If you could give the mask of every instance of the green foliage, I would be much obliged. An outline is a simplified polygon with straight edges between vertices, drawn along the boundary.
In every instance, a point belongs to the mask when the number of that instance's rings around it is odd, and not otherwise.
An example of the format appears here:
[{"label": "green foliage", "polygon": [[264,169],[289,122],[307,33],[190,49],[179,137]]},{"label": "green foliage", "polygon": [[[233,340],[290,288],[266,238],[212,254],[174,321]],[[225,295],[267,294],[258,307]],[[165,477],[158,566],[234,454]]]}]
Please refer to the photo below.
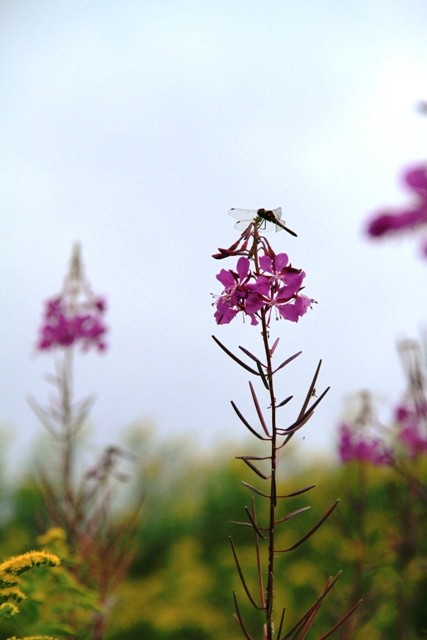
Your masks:
[{"label": "green foliage", "polygon": [[[343,466],[295,464],[291,475],[280,480],[279,493],[288,493],[315,483],[316,488],[281,502],[281,516],[307,506],[311,508],[289,520],[281,527],[278,542],[280,547],[290,546],[313,526],[335,499],[340,498],[340,506],[319,530],[296,550],[279,556],[276,577],[276,587],[280,601],[286,603],[285,630],[289,630],[301,614],[320,594],[328,577],[342,571],[337,584],[322,606],[309,637],[315,640],[361,597],[365,600],[354,616],[335,636],[341,640],[383,639],[410,640],[427,638],[427,616],[425,602],[427,595],[427,507],[414,486],[394,470],[355,464]],[[147,494],[138,534],[138,552],[130,575],[115,592],[106,640],[192,640],[241,640],[242,634],[233,619],[233,591],[237,592],[240,605],[251,629],[259,628],[257,614],[247,605],[230,549],[229,536],[233,534],[241,563],[247,572],[250,589],[255,589],[254,547],[249,528],[237,527],[229,522],[245,519],[244,505],[250,505],[251,493],[239,481],[248,479],[244,465],[239,461],[230,461],[230,451],[206,457],[188,454],[192,447],[170,442],[165,450],[157,449],[149,439],[143,442],[140,483],[146,482]],[[89,639],[84,630],[87,619],[96,614],[95,594],[75,581],[74,567],[79,560],[71,555],[62,532],[55,530],[39,541],[42,547],[63,558],[61,566],[45,571],[40,566],[38,575],[22,574],[25,594],[32,597],[19,603],[26,633],[54,635],[60,640],[67,638]],[[0,534],[0,550],[13,548],[11,537],[24,546],[28,544],[34,525],[34,516],[25,519],[22,505],[18,505],[19,518],[12,518]],[[420,459],[411,469],[423,484],[427,484],[427,467]],[[22,634],[21,628],[8,626],[0,625],[0,638]],[[29,494],[21,490],[16,492],[16,504]],[[257,511],[261,518],[264,508],[262,499],[257,499]],[[294,467],[306,469],[297,474]]]},{"label": "green foliage", "polygon": [[[25,583],[24,575],[29,573],[33,575],[32,568],[47,568],[58,567],[60,563],[60,559],[57,555],[44,551],[31,551],[10,558],[4,561],[0,565],[0,617],[10,618],[15,616],[21,612],[21,603],[28,598],[27,610],[29,610],[34,601],[32,592]],[[42,635],[36,636],[26,636],[20,640],[56,640],[50,636]],[[18,640],[15,636],[9,640]]]},{"label": "green foliage", "polygon": [[38,543],[61,557],[61,564],[45,576],[42,587],[31,579],[28,584],[31,606],[26,608],[24,618],[26,627],[51,635],[53,634],[59,638],[79,638],[79,640],[90,640],[91,636],[89,631],[93,618],[99,611],[97,592],[88,588],[79,581],[76,570],[80,559],[74,555],[67,541],[65,532],[60,528],[54,527],[38,538]]},{"label": "green foliage", "polygon": [[24,574],[30,571],[35,567],[43,567],[41,566],[54,567],[60,564],[59,556],[43,551],[30,551],[11,558],[2,562],[0,566],[0,616],[7,616],[14,615],[20,611],[19,607],[19,603],[27,597],[21,587],[23,582],[21,578]]},{"label": "green foliage", "polygon": [[[89,589],[80,583],[75,574],[75,569],[79,559],[73,557],[63,529],[53,528],[44,535],[39,537],[38,542],[50,552],[35,551],[20,555],[0,565],[0,597],[8,598],[4,604],[10,604],[9,608],[3,607],[4,615],[17,613],[17,604],[19,603],[19,620],[13,620],[12,626],[7,628],[7,632],[20,633],[24,630],[33,634],[30,638],[77,638],[81,640],[90,640],[91,634],[85,630],[91,627],[93,618],[99,610],[97,592]],[[29,570],[32,566],[40,567],[37,575]],[[48,572],[44,566],[51,567]],[[59,556],[62,561],[59,565]]]}]

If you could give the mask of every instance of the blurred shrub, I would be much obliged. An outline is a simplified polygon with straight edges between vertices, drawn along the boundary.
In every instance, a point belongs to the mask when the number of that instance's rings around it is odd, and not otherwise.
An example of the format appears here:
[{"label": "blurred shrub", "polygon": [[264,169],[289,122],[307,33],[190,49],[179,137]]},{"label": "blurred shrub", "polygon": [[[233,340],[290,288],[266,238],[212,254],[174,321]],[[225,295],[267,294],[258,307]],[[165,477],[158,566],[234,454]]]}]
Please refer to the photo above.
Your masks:
[{"label": "blurred shrub", "polygon": [[[336,622],[338,615],[362,596],[364,600],[352,623],[342,628],[336,635],[342,640],[427,638],[427,564],[426,505],[390,467],[379,468],[353,463],[345,466],[317,463],[310,466],[305,461],[301,472],[281,479],[280,493],[288,493],[314,482],[317,486],[304,494],[282,501],[283,515],[308,505],[310,510],[288,521],[279,540],[279,545],[289,545],[313,526],[328,505],[340,497],[341,503],[327,523],[293,553],[280,555],[275,586],[289,605],[287,628],[291,628],[294,618],[317,597],[327,577],[342,569],[342,574],[335,588],[320,610],[312,638]],[[242,565],[253,566],[253,543],[246,529],[232,525],[229,520],[245,520],[244,505],[250,505],[251,494],[239,481],[245,478],[245,469],[239,461],[230,460],[230,452],[198,455],[187,442],[169,442],[165,446],[146,434],[141,436],[139,481],[148,487],[137,538],[138,552],[130,575],[118,590],[107,635],[108,640],[144,639],[149,640],[200,640],[241,640],[241,633],[233,619],[233,589],[242,592],[229,545],[229,533],[237,538]],[[13,494],[11,514],[0,530],[0,554],[26,550],[39,524],[40,502],[35,485],[25,479]],[[423,462],[417,470],[418,478],[427,486],[427,467]],[[11,635],[11,628],[0,626],[0,635]],[[248,609],[249,624],[256,623],[256,615]],[[42,606],[43,616],[49,617],[49,606]],[[263,503],[257,500],[257,511],[262,515]]]}]

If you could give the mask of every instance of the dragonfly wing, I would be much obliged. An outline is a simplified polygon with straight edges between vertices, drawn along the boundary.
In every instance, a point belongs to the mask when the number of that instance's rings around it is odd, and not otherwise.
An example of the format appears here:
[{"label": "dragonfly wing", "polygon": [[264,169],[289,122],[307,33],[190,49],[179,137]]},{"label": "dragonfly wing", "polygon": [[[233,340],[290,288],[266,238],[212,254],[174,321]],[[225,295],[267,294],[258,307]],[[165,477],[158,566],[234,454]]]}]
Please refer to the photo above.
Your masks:
[{"label": "dragonfly wing", "polygon": [[281,207],[277,207],[279,208],[266,210],[264,209],[260,209],[257,211],[258,219],[263,219],[259,227],[267,232],[270,231],[279,231],[284,227],[280,221],[282,213]]},{"label": "dragonfly wing", "polygon": [[231,208],[228,212],[229,215],[234,218],[239,220],[243,220],[250,221],[250,220],[255,218],[257,214],[257,210],[244,209],[238,208]]},{"label": "dragonfly wing", "polygon": [[242,220],[240,220],[234,224],[234,228],[237,230],[243,231],[245,229],[249,226],[250,221]]},{"label": "dragonfly wing", "polygon": [[231,216],[239,221],[235,223],[234,228],[238,230],[243,230],[247,228],[251,221],[255,219],[257,213],[256,210],[245,209],[239,208],[232,208],[227,212]]},{"label": "dragonfly wing", "polygon": [[[277,208],[272,210],[273,213],[277,220],[279,221],[281,220],[282,212],[282,211],[281,207],[279,207]],[[283,226],[280,225],[282,224],[276,224],[275,227],[275,232],[278,232],[283,230]]]},{"label": "dragonfly wing", "polygon": [[[236,229],[243,230],[249,225],[249,223],[257,218],[259,209],[252,209],[232,208],[227,212],[231,217],[239,221],[234,225]],[[261,223],[259,228],[265,231],[269,231],[273,230],[272,224],[276,232],[287,229],[283,223],[280,223],[282,214],[282,210],[279,206],[278,208],[269,210],[277,220],[279,224],[274,224],[273,220],[264,219]]]}]

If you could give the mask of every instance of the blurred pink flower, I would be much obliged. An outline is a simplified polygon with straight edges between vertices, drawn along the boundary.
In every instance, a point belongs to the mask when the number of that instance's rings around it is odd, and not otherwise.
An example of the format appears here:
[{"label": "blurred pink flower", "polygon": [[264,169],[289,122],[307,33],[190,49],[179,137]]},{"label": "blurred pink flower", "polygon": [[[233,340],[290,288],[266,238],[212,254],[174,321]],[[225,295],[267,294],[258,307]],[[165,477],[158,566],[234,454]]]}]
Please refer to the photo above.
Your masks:
[{"label": "blurred pink flower", "polygon": [[102,352],[106,347],[103,337],[107,331],[102,318],[105,308],[105,300],[97,299],[92,306],[86,305],[86,311],[79,312],[69,307],[66,298],[56,297],[46,302],[43,321],[40,331],[40,336],[37,346],[39,350],[49,350],[55,347],[68,347],[78,342],[86,349],[93,346]]},{"label": "blurred pink flower", "polygon": [[415,167],[407,170],[403,177],[404,182],[414,191],[420,195],[424,200],[427,199],[427,166],[422,166],[420,167]]},{"label": "blurred pink flower", "polygon": [[[402,177],[404,184],[412,193],[414,197],[413,205],[404,207],[400,209],[382,211],[376,214],[367,224],[366,231],[369,236],[376,238],[409,230],[415,230],[427,223],[427,166],[416,166],[405,171]],[[422,253],[426,253],[425,248]]]},{"label": "blurred pink flower", "polygon": [[401,404],[396,410],[395,416],[398,426],[398,438],[403,447],[408,457],[413,458],[427,452],[427,438],[423,431],[425,432],[425,412],[426,408],[422,409],[413,409]]},{"label": "blurred pink flower", "polygon": [[339,429],[339,440],[338,451],[341,461],[345,463],[357,460],[371,463],[377,466],[384,465],[389,465],[393,460],[393,453],[384,444],[379,438],[364,436],[348,423],[342,423]]},{"label": "blurred pink flower", "polygon": [[427,222],[427,204],[422,207],[414,210],[402,211],[395,213],[384,212],[378,215],[368,224],[367,231],[370,236],[375,237],[379,237],[394,232],[410,228],[413,229]]},{"label": "blurred pink flower", "polygon": [[104,298],[93,294],[89,285],[83,276],[80,258],[80,250],[77,245],[73,251],[70,270],[65,279],[63,289],[61,293],[47,300],[37,343],[37,349],[41,351],[47,351],[56,347],[65,348],[78,344],[85,350],[93,346],[100,351],[106,350],[106,344],[104,340],[107,331],[103,318],[106,308],[106,302]]}]

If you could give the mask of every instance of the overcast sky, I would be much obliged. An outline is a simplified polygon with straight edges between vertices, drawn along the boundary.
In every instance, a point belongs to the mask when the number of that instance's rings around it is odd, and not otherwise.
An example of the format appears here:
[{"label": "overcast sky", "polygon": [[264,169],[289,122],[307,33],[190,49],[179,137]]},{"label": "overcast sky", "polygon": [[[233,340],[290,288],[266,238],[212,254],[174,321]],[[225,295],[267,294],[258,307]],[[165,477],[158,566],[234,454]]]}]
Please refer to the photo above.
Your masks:
[{"label": "overcast sky", "polygon": [[[261,347],[257,330],[237,318],[230,326],[215,327],[210,293],[222,289],[214,276],[224,265],[210,259],[217,246],[227,246],[237,237],[228,211],[229,207],[283,207],[285,220],[300,236],[296,239],[283,232],[272,237],[276,251],[287,251],[294,265],[306,270],[306,293],[319,302],[298,324],[277,323],[283,357],[301,349],[304,355],[282,375],[283,396],[293,393],[300,399],[320,357],[324,363],[320,385],[333,387],[304,434],[306,450],[333,449],[336,423],[347,395],[367,386],[386,398],[396,398],[404,386],[395,349],[396,338],[416,335],[426,319],[425,289],[427,266],[418,259],[414,240],[372,245],[360,233],[367,215],[384,205],[396,205],[408,199],[397,182],[403,166],[425,160],[427,119],[416,112],[418,101],[427,98],[427,5],[425,0],[255,0],[251,1],[3,0],[0,7],[0,65],[1,349],[0,422],[19,446],[33,441],[42,430],[24,399],[31,393],[42,403],[49,393],[42,375],[52,370],[52,357],[33,353],[44,300],[60,290],[74,240],[81,240],[86,271],[95,291],[108,297],[109,351],[104,355],[83,355],[77,362],[77,394],[96,393],[97,400],[91,419],[96,444],[120,439],[127,426],[141,419],[155,424],[161,437],[182,433],[205,445],[225,436],[238,439],[247,435],[229,407],[232,398],[244,409],[249,406],[248,376],[217,348],[210,337],[213,332],[229,346]],[[296,401],[288,413],[291,421],[299,409]]]}]

